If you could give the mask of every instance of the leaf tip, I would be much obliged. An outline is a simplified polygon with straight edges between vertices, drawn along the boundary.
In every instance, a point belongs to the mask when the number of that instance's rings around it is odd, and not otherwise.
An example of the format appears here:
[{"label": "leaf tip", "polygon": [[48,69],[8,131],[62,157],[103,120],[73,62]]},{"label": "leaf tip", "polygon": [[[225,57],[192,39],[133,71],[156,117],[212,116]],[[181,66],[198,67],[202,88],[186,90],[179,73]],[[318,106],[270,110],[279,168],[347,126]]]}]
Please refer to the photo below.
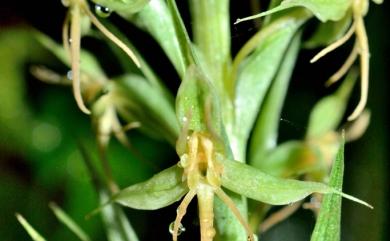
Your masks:
[{"label": "leaf tip", "polygon": [[371,209],[374,209],[374,207],[368,203],[355,197],[348,194],[346,194],[340,191],[335,190],[334,193],[341,195],[341,196],[354,202],[358,203],[367,207]]},{"label": "leaf tip", "polygon": [[19,213],[17,212],[16,211],[15,215],[18,221],[21,222],[21,220],[24,220],[23,216]]}]

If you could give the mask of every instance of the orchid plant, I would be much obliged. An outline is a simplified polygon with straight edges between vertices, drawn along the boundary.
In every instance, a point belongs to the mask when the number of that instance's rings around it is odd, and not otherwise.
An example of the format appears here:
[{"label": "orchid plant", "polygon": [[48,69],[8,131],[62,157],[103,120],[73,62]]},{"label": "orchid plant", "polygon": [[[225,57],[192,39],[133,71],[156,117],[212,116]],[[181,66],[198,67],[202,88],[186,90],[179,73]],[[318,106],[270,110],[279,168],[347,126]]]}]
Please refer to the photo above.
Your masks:
[{"label": "orchid plant", "polygon": [[[369,122],[369,113],[365,108],[368,94],[369,48],[364,22],[369,6],[369,0],[271,0],[267,11],[237,20],[234,24],[261,18],[259,30],[243,45],[236,55],[232,57],[229,6],[229,0],[188,0],[192,21],[192,39],[188,33],[175,0],[62,0],[62,4],[69,9],[63,27],[63,44],[57,43],[42,33],[34,31],[35,38],[72,70],[59,75],[44,67],[33,67],[33,74],[40,80],[71,85],[76,102],[81,111],[90,116],[94,128],[104,175],[99,175],[83,148],[85,161],[99,191],[102,205],[95,211],[108,221],[110,212],[120,218],[114,220],[120,239],[108,234],[109,240],[140,240],[124,215],[122,208],[154,210],[171,205],[178,206],[170,227],[173,241],[177,241],[185,228],[182,224],[188,205],[197,198],[201,241],[256,241],[258,235],[287,217],[301,207],[312,209],[317,218],[311,241],[340,240],[341,197],[346,198],[369,207],[368,203],[342,192],[344,142],[356,139],[362,135]],[[278,126],[289,83],[301,46],[313,48],[325,46],[311,61],[317,61],[349,40],[355,34],[355,42],[350,55],[338,71],[329,78],[328,85],[341,81],[334,93],[318,101],[310,115],[306,134],[303,140],[278,141]],[[133,128],[150,137],[164,140],[177,150],[177,164],[159,172],[149,179],[125,188],[118,187],[111,172],[107,149],[112,135],[124,145],[131,148],[126,131]],[[106,19],[113,12],[151,35],[167,56],[182,82],[175,97],[165,84],[168,80],[162,80],[131,41],[132,36],[126,36]],[[108,76],[98,63],[99,53],[91,53],[82,48],[82,37],[87,35],[105,41],[114,48],[118,48],[117,57],[125,72],[120,76]],[[52,205],[58,216],[82,240],[90,239],[58,206]],[[352,114],[345,112],[348,100],[357,78],[360,78],[360,100]],[[302,31],[312,19],[318,23],[313,35],[307,39],[302,39]],[[35,240],[45,240],[19,215],[20,221]],[[338,129],[346,113],[351,127],[343,131]],[[270,214],[270,206],[287,205]],[[360,72],[352,67],[358,57]],[[310,202],[305,201],[308,196],[312,197]],[[382,0],[373,0],[379,5]]]}]

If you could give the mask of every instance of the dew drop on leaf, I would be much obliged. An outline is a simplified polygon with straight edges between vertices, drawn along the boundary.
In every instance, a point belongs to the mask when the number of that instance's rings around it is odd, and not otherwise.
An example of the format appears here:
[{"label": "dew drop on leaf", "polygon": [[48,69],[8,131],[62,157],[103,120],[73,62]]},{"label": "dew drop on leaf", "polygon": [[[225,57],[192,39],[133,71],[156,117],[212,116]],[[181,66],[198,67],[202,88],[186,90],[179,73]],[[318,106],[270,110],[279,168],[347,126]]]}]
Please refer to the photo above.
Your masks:
[{"label": "dew drop on leaf", "polygon": [[66,75],[69,80],[72,80],[72,70],[70,70],[66,73],[68,74]]},{"label": "dew drop on leaf", "polygon": [[95,13],[100,17],[101,17],[105,18],[110,16],[112,12],[112,10],[108,8],[98,4],[96,4],[95,7]]},{"label": "dew drop on leaf", "polygon": [[[180,223],[178,230],[177,236],[178,235],[179,235],[186,231],[185,227]],[[174,222],[171,222],[169,226],[169,231],[172,235],[174,231]]]}]

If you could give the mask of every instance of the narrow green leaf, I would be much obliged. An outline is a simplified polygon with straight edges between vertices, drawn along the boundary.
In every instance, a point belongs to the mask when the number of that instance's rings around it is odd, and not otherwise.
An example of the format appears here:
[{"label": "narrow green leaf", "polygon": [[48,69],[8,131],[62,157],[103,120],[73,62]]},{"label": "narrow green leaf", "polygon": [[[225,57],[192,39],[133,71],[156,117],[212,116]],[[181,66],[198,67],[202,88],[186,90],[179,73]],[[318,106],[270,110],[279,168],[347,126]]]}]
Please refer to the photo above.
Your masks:
[{"label": "narrow green leaf", "polygon": [[250,20],[261,17],[281,11],[287,9],[294,7],[304,7],[310,10],[317,18],[323,22],[330,20],[336,21],[344,17],[347,11],[351,7],[352,0],[284,0],[279,6],[265,12],[241,19],[238,19],[236,23],[244,21]]},{"label": "narrow green leaf", "polygon": [[313,193],[320,193],[324,194],[333,193],[368,207],[372,209],[371,205],[359,199],[328,186],[323,183],[280,178],[269,175],[251,166],[235,161],[224,159],[222,157],[221,161],[223,162],[224,168],[222,175],[222,186],[234,192],[258,201],[273,205],[283,205],[298,201]]},{"label": "narrow green leaf", "polygon": [[187,67],[196,62],[196,57],[194,52],[192,48],[192,43],[190,39],[187,31],[184,24],[183,19],[182,19],[175,0],[167,0],[167,4],[171,14],[176,33],[178,37],[179,45],[181,51],[184,58],[184,62],[186,66]]},{"label": "narrow green leaf", "polygon": [[49,208],[50,207],[57,218],[57,219],[70,229],[79,239],[83,241],[87,241],[91,240],[87,234],[82,230],[83,229],[76,224],[78,223],[76,223],[56,204],[52,202],[52,203],[49,204]]},{"label": "narrow green leaf", "polygon": [[116,103],[116,107],[119,113],[125,118],[133,118],[129,121],[138,121],[142,124],[141,129],[143,129],[152,136],[157,136],[161,138],[164,138],[174,145],[179,132],[179,127],[174,110],[173,104],[171,102],[161,91],[150,84],[143,77],[134,75],[128,75],[118,78],[113,84],[114,96],[118,97]]},{"label": "narrow green leaf", "polygon": [[145,7],[145,5],[149,3],[150,0],[93,0],[91,1],[95,3],[108,8],[113,11],[118,11],[125,12],[129,14],[135,13],[141,10]]},{"label": "narrow green leaf", "polygon": [[230,35],[229,0],[190,0],[190,8],[192,16],[192,22],[194,37],[194,42],[204,57],[205,61],[205,65],[208,70],[207,72],[210,73],[210,78],[215,86],[222,94],[225,89],[224,81],[227,76],[231,61],[230,52]]},{"label": "narrow green leaf", "polygon": [[250,143],[249,156],[249,163],[254,166],[260,166],[262,157],[268,152],[276,146],[279,123],[281,112],[287,91],[300,46],[301,34],[297,34],[292,41],[289,47],[273,82],[261,108],[257,121],[255,125]]},{"label": "narrow green leaf", "polygon": [[302,199],[313,193],[329,193],[333,192],[333,189],[322,183],[302,181],[279,178],[269,175],[251,166],[235,161],[226,160],[223,162],[224,166],[224,170],[222,176],[222,185],[226,188],[232,191],[252,199],[273,205],[282,205],[292,203]]},{"label": "narrow green leaf", "polygon": [[[107,236],[109,241],[137,241],[139,240],[135,232],[125,214],[123,210],[118,204],[113,203],[104,207],[101,212],[102,218],[107,232]],[[109,196],[107,192],[101,191],[99,195],[102,205],[109,200]]]},{"label": "narrow green leaf", "polygon": [[[273,80],[291,40],[299,27],[307,20],[308,16],[305,11],[298,10],[288,15],[273,22],[265,28],[256,37],[255,41],[258,45],[253,54],[248,57],[243,61],[240,61],[240,67],[238,70],[234,104],[235,110],[235,126],[233,132],[229,134],[229,138],[233,143],[233,151],[236,160],[245,160],[246,144],[263,101],[264,97],[267,92],[272,81]],[[246,48],[252,49],[250,47],[244,46],[243,50],[236,56],[235,63],[237,63],[237,58],[242,58],[241,53],[247,52]]]},{"label": "narrow green leaf", "polygon": [[23,216],[17,213],[16,216],[16,217],[19,222],[27,232],[34,241],[47,241],[31,226]]},{"label": "narrow green leaf", "polygon": [[110,192],[102,177],[98,172],[91,159],[87,152],[86,148],[83,145],[79,144],[79,149],[83,157],[83,160],[91,177],[92,183],[96,190],[99,195],[101,205],[106,204],[102,209],[101,215],[103,220],[104,226],[107,232],[107,236],[109,241],[138,241],[138,238],[133,228],[124,213],[121,207],[115,204],[111,203],[107,204],[109,195],[110,197]]},{"label": "narrow green leaf", "polygon": [[[342,199],[340,195],[334,194],[325,194],[322,202],[320,211],[316,223],[314,230],[311,237],[311,241],[340,241],[341,210],[341,205]],[[344,169],[344,143],[341,143],[339,150],[331,171],[329,185],[330,186],[342,192],[343,177]]]},{"label": "narrow green leaf", "polygon": [[357,78],[357,72],[353,69],[347,76],[337,91],[333,94],[322,99],[314,106],[309,118],[308,131],[307,129],[306,137],[311,138],[321,136],[330,131],[335,130],[340,123],[345,113],[348,98],[352,90],[354,84]]},{"label": "narrow green leaf", "polygon": [[136,209],[149,210],[156,210],[167,206],[181,199],[188,191],[186,183],[182,181],[182,169],[176,165],[175,165],[155,175],[147,181],[133,185],[122,190],[119,193],[115,194],[111,200],[125,206]]},{"label": "narrow green leaf", "polygon": [[[180,36],[178,36],[175,28],[175,24],[169,8],[164,0],[151,0],[141,11],[136,14],[129,14],[123,11],[118,10],[118,14],[128,20],[132,22],[140,28],[145,30],[154,37],[154,38],[159,44],[165,52],[179,74],[180,76],[184,75],[186,67],[185,60],[186,57],[182,50],[180,42]],[[155,20],[158,18],[158,21]]]}]

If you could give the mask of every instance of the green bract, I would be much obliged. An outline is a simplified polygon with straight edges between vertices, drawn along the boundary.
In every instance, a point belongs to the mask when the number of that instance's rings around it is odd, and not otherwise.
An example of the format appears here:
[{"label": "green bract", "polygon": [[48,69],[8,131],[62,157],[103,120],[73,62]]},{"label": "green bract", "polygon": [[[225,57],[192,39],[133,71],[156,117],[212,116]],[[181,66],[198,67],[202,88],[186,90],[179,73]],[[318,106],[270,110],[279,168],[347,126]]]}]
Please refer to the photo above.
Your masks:
[{"label": "green bract", "polygon": [[[341,211],[341,203],[342,199],[339,195],[331,194],[325,194],[324,197],[317,221],[310,241],[340,241],[340,233]],[[337,154],[334,165],[331,172],[329,185],[334,188],[340,191],[342,190],[343,179],[344,169],[344,143],[342,143]]]},{"label": "green bract", "polygon": [[[235,90],[235,97],[234,104],[236,125],[232,131],[231,140],[236,141],[236,145],[240,152],[234,150],[238,160],[244,160],[245,156],[246,144],[265,96],[273,79],[274,79],[283,58],[284,54],[291,42],[299,27],[308,19],[309,16],[306,11],[298,10],[288,15],[280,18],[274,21],[253,37],[242,49],[238,54],[234,63],[238,63],[232,67],[237,69],[237,80]],[[253,53],[244,59],[250,52],[248,51],[253,51]]]},{"label": "green bract", "polygon": [[[333,193],[344,196],[360,203],[367,205],[367,204],[340,192],[333,188],[322,183],[280,178],[270,175],[248,165],[222,158],[217,159],[223,163],[222,182],[222,186],[234,192],[255,200],[269,204],[276,205],[282,205],[292,203],[300,200],[313,193]],[[185,184],[182,180],[182,172],[181,168],[175,165],[165,170],[154,176],[147,181],[127,187],[114,196],[111,200],[126,206],[137,209],[152,210],[167,206],[179,200],[188,191]]]},{"label": "green bract", "polygon": [[246,21],[252,19],[257,18],[280,11],[291,8],[296,7],[304,7],[311,11],[315,16],[323,22],[330,20],[337,21],[344,17],[344,16],[351,5],[352,0],[284,0],[279,6],[272,9],[268,11],[249,17],[237,20],[237,24],[239,22]]},{"label": "green bract", "polygon": [[262,172],[257,169],[241,163],[228,160],[224,162],[224,171],[222,177],[222,185],[228,189],[252,199],[274,205],[280,205],[289,204],[300,200],[313,193],[333,193],[332,189],[326,185],[321,183],[300,181],[289,179],[285,179],[277,178]]},{"label": "green bract", "polygon": [[153,210],[165,207],[179,200],[187,192],[187,188],[182,180],[182,170],[176,165],[157,174],[153,177],[145,182],[134,185],[124,189],[114,196],[112,200],[125,206],[137,209],[149,210]]},{"label": "green bract", "polygon": [[263,158],[267,153],[277,145],[279,121],[281,114],[281,109],[282,109],[294,66],[298,53],[301,38],[301,34],[297,33],[287,51],[284,60],[280,65],[279,70],[275,77],[271,86],[263,102],[263,104],[253,129],[252,139],[250,140],[249,153],[249,163],[254,166],[262,165],[263,161]]}]

